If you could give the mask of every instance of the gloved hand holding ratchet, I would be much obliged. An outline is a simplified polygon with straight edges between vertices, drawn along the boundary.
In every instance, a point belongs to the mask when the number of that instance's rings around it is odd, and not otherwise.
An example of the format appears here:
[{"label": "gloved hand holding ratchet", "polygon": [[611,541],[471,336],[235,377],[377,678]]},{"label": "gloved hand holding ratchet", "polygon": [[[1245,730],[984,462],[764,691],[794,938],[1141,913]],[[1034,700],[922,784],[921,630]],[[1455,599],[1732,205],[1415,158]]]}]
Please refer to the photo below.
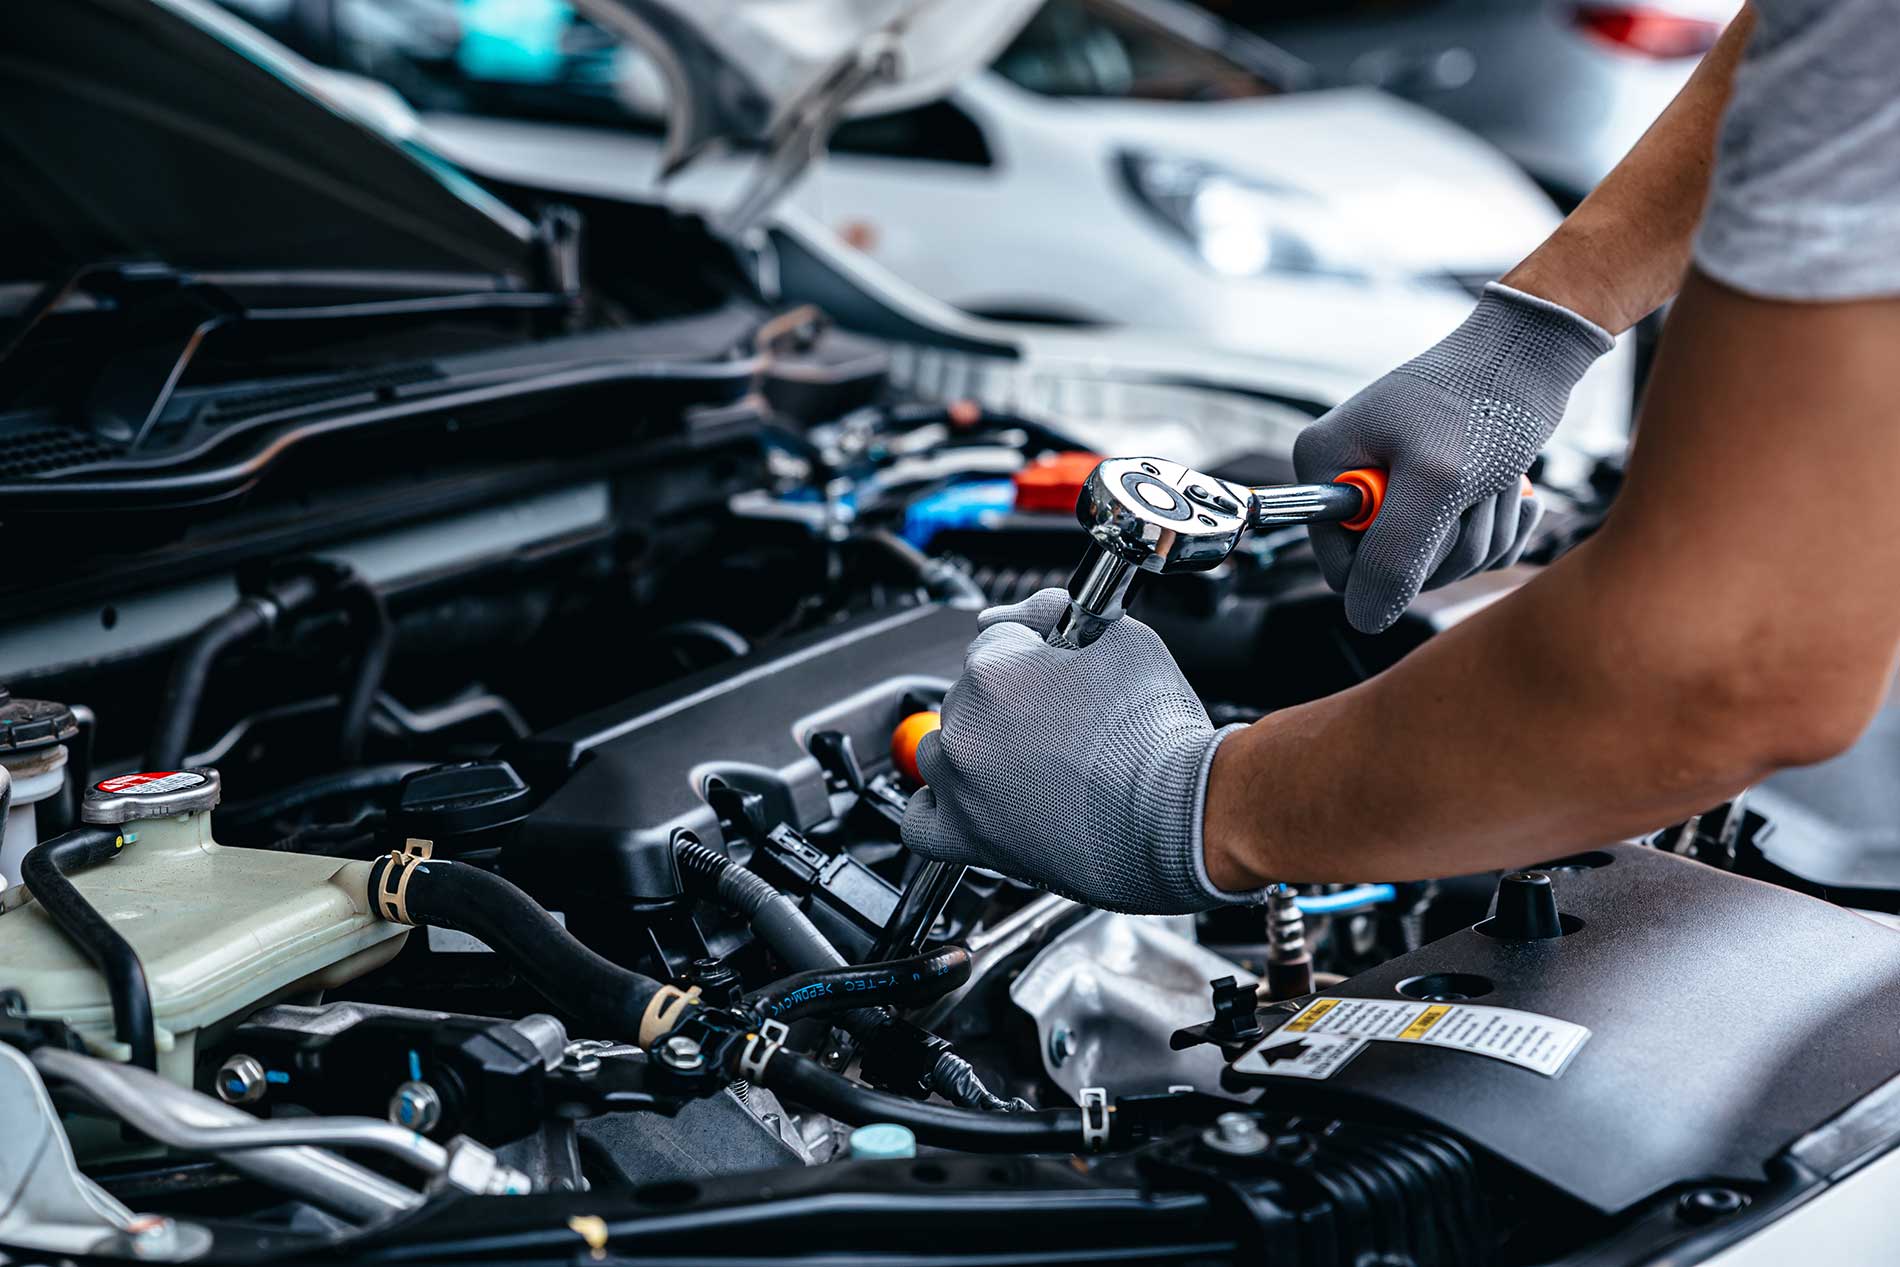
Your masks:
[{"label": "gloved hand holding ratchet", "polygon": [[922,857],[998,870],[1098,907],[1147,914],[1187,913],[1228,902],[1258,900],[1258,894],[1223,894],[1209,881],[1201,856],[1202,799],[1213,754],[1228,730],[1217,730],[1158,635],[1133,617],[1116,620],[1086,649],[1050,646],[1044,638],[1070,605],[1066,591],[1048,588],[1019,604],[986,610],[960,679],[944,700],[941,729],[923,739],[915,759],[927,786],[913,795],[905,817],[904,842]]},{"label": "gloved hand holding ratchet", "polygon": [[1346,469],[1371,466],[1388,470],[1391,492],[1376,524],[1360,536],[1320,523],[1309,529],[1321,569],[1334,589],[1344,592],[1348,621],[1364,633],[1384,632],[1421,592],[1517,560],[1542,513],[1536,495],[1521,495],[1522,478],[1563,417],[1569,395],[1590,365],[1614,345],[1610,333],[1555,303],[1491,282],[1470,318],[1439,344],[1360,391],[1299,434],[1293,451],[1296,470],[1301,480],[1327,482]]},{"label": "gloved hand holding ratchet", "polygon": [[1574,384],[1613,341],[1605,331],[1559,306],[1493,283],[1470,318],[1442,343],[1356,395],[1303,433],[1295,449],[1296,469],[1313,484],[1247,490],[1160,460],[1113,459],[1096,468],[1077,507],[1093,545],[1067,590],[1044,590],[1022,604],[985,611],[962,676],[944,701],[941,730],[925,738],[915,756],[926,786],[912,798],[903,827],[906,845],[925,858],[1001,871],[1100,907],[1160,915],[1263,899],[1261,891],[1225,893],[1209,878],[1201,834],[1208,776],[1218,746],[1237,726],[1218,731],[1157,634],[1121,612],[1130,580],[1140,572],[1194,571],[1219,565],[1247,528],[1307,522],[1328,580],[1345,592],[1348,618],[1366,633],[1388,629],[1420,591],[1517,558],[1541,512],[1535,498],[1519,494],[1524,473],[1557,425]]}]

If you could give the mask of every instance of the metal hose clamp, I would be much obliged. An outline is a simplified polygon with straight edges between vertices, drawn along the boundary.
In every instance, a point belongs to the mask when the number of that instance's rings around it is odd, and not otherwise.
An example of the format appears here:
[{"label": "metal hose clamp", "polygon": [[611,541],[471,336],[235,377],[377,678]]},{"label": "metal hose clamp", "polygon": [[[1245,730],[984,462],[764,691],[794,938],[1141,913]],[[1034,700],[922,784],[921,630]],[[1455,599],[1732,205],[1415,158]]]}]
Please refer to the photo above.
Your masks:
[{"label": "metal hose clamp", "polygon": [[1110,1115],[1112,1111],[1109,1105],[1106,1089],[1101,1087],[1082,1088],[1079,1102],[1082,1116],[1081,1131],[1085,1152],[1100,1152],[1108,1147],[1110,1140]]},{"label": "metal hose clamp", "polygon": [[748,1036],[747,1042],[738,1063],[738,1070],[741,1077],[752,1082],[760,1081],[770,1060],[783,1045],[790,1029],[784,1022],[768,1019],[761,1024],[759,1031]]}]

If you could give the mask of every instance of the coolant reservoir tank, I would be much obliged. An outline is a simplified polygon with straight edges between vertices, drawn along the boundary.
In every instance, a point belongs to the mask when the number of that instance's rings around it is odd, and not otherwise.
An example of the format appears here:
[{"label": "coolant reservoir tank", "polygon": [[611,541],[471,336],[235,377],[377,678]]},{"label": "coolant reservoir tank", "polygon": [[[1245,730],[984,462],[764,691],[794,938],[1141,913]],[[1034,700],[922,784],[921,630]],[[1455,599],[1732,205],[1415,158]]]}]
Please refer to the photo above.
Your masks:
[{"label": "coolant reservoir tank", "polygon": [[[106,779],[89,788],[80,812],[89,823],[119,826],[125,844],[113,861],[72,874],[72,883],[130,944],[144,965],[156,1018],[160,1073],[191,1086],[198,1033],[266,1003],[341,984],[391,959],[400,948],[406,929],[375,917],[366,894],[370,862],[219,846],[211,837],[211,811],[220,793],[215,769],[146,772]],[[0,919],[0,957],[6,984],[20,990],[32,1015],[61,1017],[74,1026],[94,1054],[125,1060],[130,1052],[115,1039],[107,983],[25,890],[9,890]]]}]

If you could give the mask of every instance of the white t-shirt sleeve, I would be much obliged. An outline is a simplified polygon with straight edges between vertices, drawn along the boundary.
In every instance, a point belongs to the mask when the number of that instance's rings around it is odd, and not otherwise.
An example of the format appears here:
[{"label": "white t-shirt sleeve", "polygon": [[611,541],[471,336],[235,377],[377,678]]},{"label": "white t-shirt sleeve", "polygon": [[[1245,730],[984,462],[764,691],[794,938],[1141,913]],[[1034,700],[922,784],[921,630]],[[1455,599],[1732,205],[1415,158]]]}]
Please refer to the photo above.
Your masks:
[{"label": "white t-shirt sleeve", "polygon": [[1699,269],[1730,287],[1765,298],[1818,301],[1900,296],[1900,0],[1756,0],[1757,26],[1734,81],[1732,98],[1719,137],[1709,201],[1694,249]]}]

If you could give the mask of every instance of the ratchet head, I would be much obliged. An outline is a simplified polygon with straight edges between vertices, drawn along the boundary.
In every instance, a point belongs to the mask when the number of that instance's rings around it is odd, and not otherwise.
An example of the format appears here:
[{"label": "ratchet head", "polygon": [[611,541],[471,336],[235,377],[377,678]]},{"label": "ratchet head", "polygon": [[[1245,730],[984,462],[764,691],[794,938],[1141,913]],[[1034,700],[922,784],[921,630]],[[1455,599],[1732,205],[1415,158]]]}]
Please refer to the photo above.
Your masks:
[{"label": "ratchet head", "polygon": [[1095,542],[1139,570],[1166,574],[1213,569],[1229,557],[1247,527],[1248,492],[1182,465],[1154,458],[1111,458],[1100,463],[1085,483],[1077,503],[1077,519]]},{"label": "ratchet head", "polygon": [[1165,574],[1210,570],[1229,558],[1248,525],[1249,493],[1182,465],[1154,458],[1113,458],[1100,463],[1086,481],[1077,502],[1077,518],[1091,538],[1091,547],[1070,581],[1070,606],[1047,637],[1051,644],[1079,648],[1090,644],[1107,626],[1122,615],[1128,587],[1140,571]]}]

